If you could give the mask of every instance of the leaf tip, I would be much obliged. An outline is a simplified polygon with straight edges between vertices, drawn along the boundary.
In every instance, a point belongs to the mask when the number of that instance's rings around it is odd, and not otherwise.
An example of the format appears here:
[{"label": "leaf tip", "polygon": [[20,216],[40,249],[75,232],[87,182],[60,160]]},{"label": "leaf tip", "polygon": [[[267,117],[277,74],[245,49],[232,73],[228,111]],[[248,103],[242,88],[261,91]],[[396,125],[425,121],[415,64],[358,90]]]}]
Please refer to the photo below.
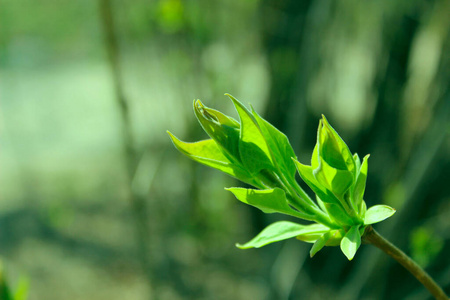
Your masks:
[{"label": "leaf tip", "polygon": [[240,249],[243,250],[248,248],[244,247],[246,246],[239,243],[235,243],[235,246]]},{"label": "leaf tip", "polygon": [[176,143],[174,142],[179,141],[179,139],[173,134],[168,130],[166,130],[166,131],[173,143]]}]

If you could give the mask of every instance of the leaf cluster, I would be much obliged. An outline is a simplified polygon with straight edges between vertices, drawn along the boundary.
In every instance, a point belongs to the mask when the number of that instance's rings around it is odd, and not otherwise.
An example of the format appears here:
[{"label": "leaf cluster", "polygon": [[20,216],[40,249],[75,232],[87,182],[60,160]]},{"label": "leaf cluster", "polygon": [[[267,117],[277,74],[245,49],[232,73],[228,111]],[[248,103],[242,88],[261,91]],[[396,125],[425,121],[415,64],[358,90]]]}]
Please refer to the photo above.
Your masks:
[{"label": "leaf cluster", "polygon": [[[377,205],[368,209],[363,198],[367,179],[369,154],[361,161],[357,153],[352,154],[348,147],[323,115],[320,121],[317,136],[317,141],[312,154],[311,165],[306,165],[299,162],[286,136],[254,111],[248,109],[233,96],[226,94],[232,101],[239,116],[240,122],[214,109],[206,107],[200,100],[194,101],[194,113],[205,132],[209,135],[210,139],[189,143],[180,140],[169,132],[172,142],[179,151],[195,161],[219,170],[255,188],[249,189],[235,187],[226,189],[234,194],[239,201],[258,208],[266,213],[280,213],[313,222],[307,225],[286,221],[277,222],[270,225],[254,238],[245,244],[236,244],[240,249],[258,248],[271,243],[295,237],[300,240],[313,244],[310,253],[312,257],[325,246],[339,246],[349,260],[353,258],[361,243],[361,238],[367,226],[381,221],[393,215],[396,211],[387,205]],[[316,196],[314,200],[301,188],[295,179],[296,171]]]}]

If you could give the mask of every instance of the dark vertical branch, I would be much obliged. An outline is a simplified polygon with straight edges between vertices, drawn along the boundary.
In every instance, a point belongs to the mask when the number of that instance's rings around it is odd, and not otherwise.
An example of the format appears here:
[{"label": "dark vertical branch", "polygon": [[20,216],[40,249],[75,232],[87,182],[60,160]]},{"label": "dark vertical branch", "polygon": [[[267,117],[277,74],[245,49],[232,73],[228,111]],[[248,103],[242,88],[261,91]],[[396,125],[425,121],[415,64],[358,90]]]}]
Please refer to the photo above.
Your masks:
[{"label": "dark vertical branch", "polygon": [[136,240],[138,247],[140,261],[144,272],[148,280],[149,286],[152,279],[150,264],[147,253],[149,246],[149,236],[146,212],[146,206],[145,199],[132,191],[132,183],[136,168],[137,162],[137,155],[133,136],[128,103],[124,95],[120,62],[119,56],[119,47],[115,27],[111,2],[110,0],[99,0],[100,7],[101,19],[103,26],[106,48],[113,79],[116,101],[119,108],[122,120],[122,129],[124,157],[127,170],[127,196],[131,206],[135,220]]}]

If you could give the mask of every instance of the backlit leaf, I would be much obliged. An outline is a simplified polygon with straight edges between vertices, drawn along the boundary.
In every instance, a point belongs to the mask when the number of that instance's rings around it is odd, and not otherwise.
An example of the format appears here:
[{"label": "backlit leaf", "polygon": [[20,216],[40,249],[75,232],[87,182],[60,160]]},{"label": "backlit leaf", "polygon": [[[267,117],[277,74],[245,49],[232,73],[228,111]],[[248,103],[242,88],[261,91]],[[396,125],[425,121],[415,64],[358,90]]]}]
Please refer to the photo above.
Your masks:
[{"label": "backlit leaf", "polygon": [[257,174],[262,169],[271,169],[273,165],[271,154],[266,141],[257,122],[253,116],[244,105],[232,96],[227,94],[233,102],[240,118],[241,124],[239,143],[239,149],[241,160],[248,170],[253,174]]},{"label": "backlit leaf", "polygon": [[364,224],[367,225],[377,223],[382,221],[388,218],[393,215],[396,211],[395,209],[389,206],[385,205],[376,205],[371,207],[366,211],[365,215]]},{"label": "backlit leaf", "polygon": [[353,183],[354,178],[351,172],[346,170],[341,170],[330,166],[323,158],[319,156],[319,166],[313,172],[314,176],[320,184],[333,193],[339,199],[343,199],[345,192],[350,188]]},{"label": "backlit leaf", "polygon": [[297,158],[288,139],[285,134],[284,134],[268,122],[261,117],[252,109],[253,115],[257,122],[273,156],[273,160],[279,165],[282,172],[290,175],[293,179],[295,176],[296,168],[292,158]]},{"label": "backlit leaf", "polygon": [[368,159],[371,155],[366,155],[364,158],[360,169],[358,173],[357,171],[357,177],[354,189],[354,194],[353,200],[354,198],[355,207],[360,207],[361,203],[363,199],[365,189],[368,170]]},{"label": "backlit leaf", "polygon": [[324,188],[316,179],[313,174],[313,171],[311,166],[304,165],[296,160],[293,160],[296,166],[301,178],[313,191],[323,202],[339,204],[339,200],[329,191]]},{"label": "backlit leaf", "polygon": [[240,133],[239,124],[236,120],[221,113],[216,110],[208,108],[199,100],[194,102],[194,111],[196,116],[202,127],[209,136],[220,146],[219,149],[232,161],[240,161],[239,148],[239,137]]},{"label": "backlit leaf", "polygon": [[352,260],[357,251],[361,244],[361,237],[359,231],[359,224],[358,226],[354,226],[350,228],[350,229],[341,240],[340,247],[342,251],[348,259],[348,260]]},{"label": "backlit leaf", "polygon": [[231,191],[235,196],[239,200],[244,203],[251,205],[260,209],[266,213],[276,213],[276,212],[285,214],[301,218],[310,217],[310,216],[297,211],[290,207],[286,198],[285,192],[281,189],[277,188],[273,189],[261,190],[250,189],[240,188],[228,188],[225,190]]},{"label": "backlit leaf", "polygon": [[347,214],[345,210],[341,205],[330,203],[324,203],[324,205],[326,209],[326,211],[333,221],[338,224],[342,226],[345,226],[354,225],[354,222],[352,218]]},{"label": "backlit leaf", "polygon": [[295,237],[304,234],[319,232],[321,231],[325,232],[330,229],[323,225],[319,224],[304,225],[298,224],[292,222],[284,221],[280,221],[272,224],[267,227],[260,233],[254,238],[250,241],[242,245],[237,243],[236,247],[243,249],[254,248],[259,248],[268,244],[279,241]]},{"label": "backlit leaf", "polygon": [[326,118],[322,114],[322,119],[319,124],[318,137],[319,150],[318,148],[319,156],[324,160],[325,160],[330,167],[341,170],[347,170],[355,175],[356,173],[355,163],[352,155],[348,147],[339,135],[334,129],[328,122]]},{"label": "backlit leaf", "polygon": [[184,142],[175,137],[172,133],[168,132],[171,138],[173,143],[178,150],[190,158],[198,162],[222,171],[238,179],[251,184],[253,180],[250,174],[236,164],[231,163],[220,150],[216,142],[212,139],[191,143]]},{"label": "backlit leaf", "polygon": [[325,246],[328,241],[332,236],[332,232],[330,230],[319,237],[315,242],[310,251],[310,257],[312,257]]}]

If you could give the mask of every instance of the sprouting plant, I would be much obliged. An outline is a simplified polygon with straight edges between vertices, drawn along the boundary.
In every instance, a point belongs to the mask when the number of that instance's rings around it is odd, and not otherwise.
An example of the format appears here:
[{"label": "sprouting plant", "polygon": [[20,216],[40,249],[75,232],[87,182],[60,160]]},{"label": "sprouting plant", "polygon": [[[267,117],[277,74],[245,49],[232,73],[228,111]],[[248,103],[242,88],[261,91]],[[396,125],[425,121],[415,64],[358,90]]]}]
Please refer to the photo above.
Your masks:
[{"label": "sprouting plant", "polygon": [[[364,156],[362,163],[357,153],[352,155],[348,147],[323,115],[320,121],[317,136],[317,142],[312,153],[311,166],[299,162],[286,136],[256,113],[252,108],[250,112],[245,106],[231,95],[227,94],[232,101],[239,115],[240,122],[218,111],[203,105],[200,100],[194,101],[194,112],[201,125],[211,139],[190,143],[183,142],[168,132],[176,148],[191,159],[224,172],[254,187],[254,189],[238,188],[227,188],[238,200],[258,208],[266,213],[281,213],[312,222],[307,225],[286,221],[275,222],[267,227],[253,239],[244,244],[236,244],[241,249],[258,248],[271,243],[295,237],[300,240],[313,244],[310,252],[311,258],[325,246],[339,246],[348,259],[352,260],[361,244],[361,239],[378,247],[396,259],[423,283],[437,299],[448,299],[444,292],[421,268],[402,252],[383,238],[370,225],[384,220],[395,214],[395,209],[385,205],[376,205],[367,209],[364,197],[367,176],[369,155]],[[297,170],[301,178],[316,195],[315,200],[311,199],[294,178]]]}]

